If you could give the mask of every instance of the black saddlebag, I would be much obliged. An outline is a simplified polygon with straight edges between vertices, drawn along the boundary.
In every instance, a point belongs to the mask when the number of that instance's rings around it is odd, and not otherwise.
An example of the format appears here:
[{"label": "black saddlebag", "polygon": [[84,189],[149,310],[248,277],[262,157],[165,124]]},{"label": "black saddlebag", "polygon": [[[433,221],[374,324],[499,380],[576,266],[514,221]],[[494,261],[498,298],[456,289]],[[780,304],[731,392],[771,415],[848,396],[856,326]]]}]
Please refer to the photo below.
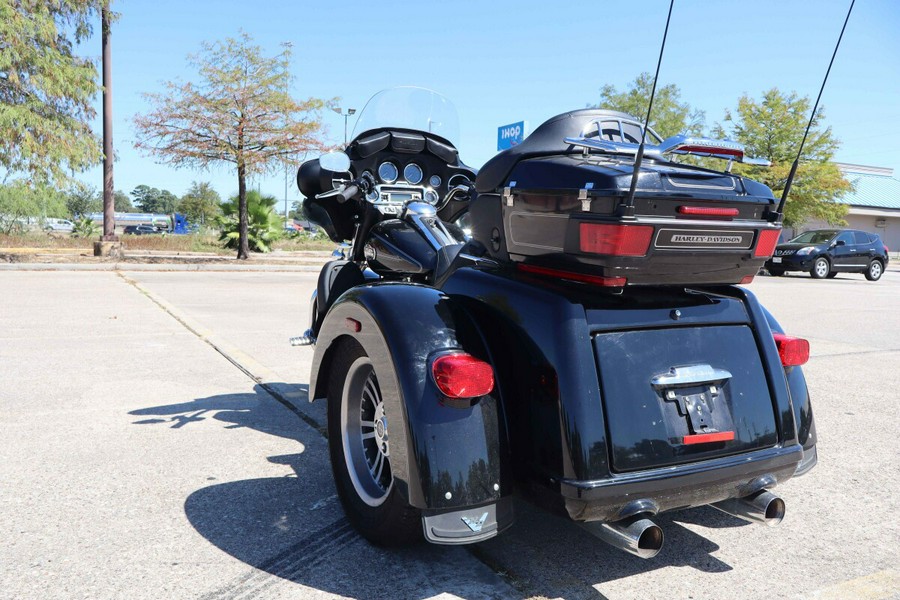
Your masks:
[{"label": "black saddlebag", "polygon": [[[782,228],[768,219],[776,203],[771,191],[765,185],[731,174],[675,163],[660,158],[643,161],[632,210],[623,206],[632,179],[633,157],[575,153],[525,157],[512,166],[497,188],[483,189],[471,205],[474,238],[484,244],[495,258],[517,262],[522,270],[616,287],[628,285],[674,285],[733,284],[750,281],[773,251]],[[492,177],[490,161],[478,176]]]}]

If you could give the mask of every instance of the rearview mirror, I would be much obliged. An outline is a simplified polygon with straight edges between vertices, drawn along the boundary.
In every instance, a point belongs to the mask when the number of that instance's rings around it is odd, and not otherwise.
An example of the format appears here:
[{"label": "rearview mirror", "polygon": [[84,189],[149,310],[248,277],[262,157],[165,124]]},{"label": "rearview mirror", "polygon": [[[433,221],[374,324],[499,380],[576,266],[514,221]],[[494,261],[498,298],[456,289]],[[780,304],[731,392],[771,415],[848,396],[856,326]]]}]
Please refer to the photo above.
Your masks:
[{"label": "rearview mirror", "polygon": [[349,170],[351,162],[348,156],[342,152],[336,152],[332,153],[326,154],[319,158],[319,163],[322,169],[328,170],[328,171],[341,173]]}]

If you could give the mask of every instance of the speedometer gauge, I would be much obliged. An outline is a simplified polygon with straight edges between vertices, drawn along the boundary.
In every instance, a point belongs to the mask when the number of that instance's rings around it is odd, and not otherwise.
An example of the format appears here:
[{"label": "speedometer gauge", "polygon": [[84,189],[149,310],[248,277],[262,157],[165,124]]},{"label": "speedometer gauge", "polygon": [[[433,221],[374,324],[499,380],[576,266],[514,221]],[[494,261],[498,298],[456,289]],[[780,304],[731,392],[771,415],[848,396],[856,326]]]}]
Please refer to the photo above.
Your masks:
[{"label": "speedometer gauge", "polygon": [[415,185],[420,183],[423,178],[423,171],[416,163],[409,163],[404,169],[403,175],[405,180],[409,183]]},{"label": "speedometer gauge", "polygon": [[399,173],[397,166],[391,162],[383,162],[378,168],[378,175],[380,179],[386,183],[392,183],[397,180]]}]

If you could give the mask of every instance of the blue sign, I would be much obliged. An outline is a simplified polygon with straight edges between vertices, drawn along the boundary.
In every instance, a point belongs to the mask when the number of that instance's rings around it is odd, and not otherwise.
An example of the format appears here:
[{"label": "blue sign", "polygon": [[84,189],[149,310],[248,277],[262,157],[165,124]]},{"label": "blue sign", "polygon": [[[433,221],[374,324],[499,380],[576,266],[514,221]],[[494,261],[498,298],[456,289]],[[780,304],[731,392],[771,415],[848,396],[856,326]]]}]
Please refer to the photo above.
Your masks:
[{"label": "blue sign", "polygon": [[526,122],[523,121],[498,127],[497,151],[508,149],[521,143],[525,137]]}]

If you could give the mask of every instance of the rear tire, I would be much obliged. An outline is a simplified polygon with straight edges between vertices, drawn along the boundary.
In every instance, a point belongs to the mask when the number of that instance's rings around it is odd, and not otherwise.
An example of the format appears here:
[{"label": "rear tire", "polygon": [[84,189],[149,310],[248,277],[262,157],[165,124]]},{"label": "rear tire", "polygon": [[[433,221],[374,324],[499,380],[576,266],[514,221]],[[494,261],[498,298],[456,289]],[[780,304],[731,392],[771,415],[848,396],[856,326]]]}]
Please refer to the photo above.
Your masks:
[{"label": "rear tire", "polygon": [[815,260],[810,271],[811,277],[817,279],[822,279],[828,276],[831,269],[828,259],[821,257]]},{"label": "rear tire", "polygon": [[883,273],[884,269],[883,264],[878,260],[872,260],[869,265],[865,273],[866,278],[870,281],[875,281],[879,280]]},{"label": "rear tire", "polygon": [[771,276],[779,277],[784,275],[785,271],[783,269],[779,269],[769,268],[768,271]]},{"label": "rear tire", "polygon": [[[344,340],[336,350],[329,375],[327,421],[330,457],[338,494],[348,519],[361,535],[374,544],[386,546],[408,545],[422,539],[421,511],[409,505],[395,484],[391,467],[390,444],[388,437],[388,425],[389,421],[374,365],[361,346],[354,340]],[[399,416],[391,415],[390,423],[394,428],[403,426]]]},{"label": "rear tire", "polygon": [[827,278],[832,279],[836,277],[837,273],[836,271],[830,271],[827,276]]}]

